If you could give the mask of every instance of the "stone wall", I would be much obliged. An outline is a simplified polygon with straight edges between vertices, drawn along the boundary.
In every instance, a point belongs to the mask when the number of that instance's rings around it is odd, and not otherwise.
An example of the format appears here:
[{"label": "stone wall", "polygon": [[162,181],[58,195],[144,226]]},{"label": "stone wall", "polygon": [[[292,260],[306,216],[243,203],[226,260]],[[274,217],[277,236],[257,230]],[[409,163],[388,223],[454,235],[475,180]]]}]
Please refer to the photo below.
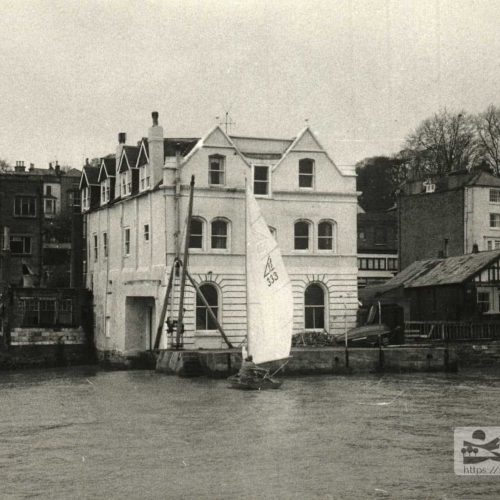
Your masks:
[{"label": "stone wall", "polygon": [[48,329],[32,327],[30,328],[22,328],[18,327],[12,329],[10,346],[17,346],[42,345],[56,345],[62,343],[65,345],[71,345],[75,344],[84,345],[87,343],[85,332],[81,327],[77,328],[64,328]]}]

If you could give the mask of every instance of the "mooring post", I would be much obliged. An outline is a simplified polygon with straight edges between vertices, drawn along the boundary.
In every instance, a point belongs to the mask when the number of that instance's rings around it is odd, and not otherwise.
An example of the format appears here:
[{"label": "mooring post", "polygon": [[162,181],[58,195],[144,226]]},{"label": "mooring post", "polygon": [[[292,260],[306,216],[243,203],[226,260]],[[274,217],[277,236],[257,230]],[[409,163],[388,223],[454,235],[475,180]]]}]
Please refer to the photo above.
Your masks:
[{"label": "mooring post", "polygon": [[379,353],[379,370],[383,370],[384,364],[384,353],[382,348],[382,344],[381,335],[378,335]]}]

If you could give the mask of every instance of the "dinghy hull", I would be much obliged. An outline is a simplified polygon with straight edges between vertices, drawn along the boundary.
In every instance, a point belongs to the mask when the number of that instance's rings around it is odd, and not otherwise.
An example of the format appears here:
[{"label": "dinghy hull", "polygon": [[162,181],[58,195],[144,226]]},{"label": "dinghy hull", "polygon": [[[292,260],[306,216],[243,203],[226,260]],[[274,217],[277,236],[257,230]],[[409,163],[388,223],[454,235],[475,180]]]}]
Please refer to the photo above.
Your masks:
[{"label": "dinghy hull", "polygon": [[255,390],[278,389],[282,385],[283,381],[278,379],[269,377],[267,376],[263,378],[259,377],[255,377],[251,378],[247,377],[241,377],[238,375],[233,375],[227,379],[231,387],[236,389],[245,390]]}]

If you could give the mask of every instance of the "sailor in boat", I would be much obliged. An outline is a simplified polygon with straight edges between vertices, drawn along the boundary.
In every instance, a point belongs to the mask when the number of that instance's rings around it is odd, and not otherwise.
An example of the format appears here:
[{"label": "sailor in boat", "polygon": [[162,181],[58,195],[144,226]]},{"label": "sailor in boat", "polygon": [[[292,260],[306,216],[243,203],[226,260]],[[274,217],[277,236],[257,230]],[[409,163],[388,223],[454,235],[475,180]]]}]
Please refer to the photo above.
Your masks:
[{"label": "sailor in boat", "polygon": [[240,370],[238,374],[239,378],[243,381],[249,379],[256,379],[254,378],[262,379],[266,377],[269,371],[259,367],[254,363],[251,354],[243,360]]}]

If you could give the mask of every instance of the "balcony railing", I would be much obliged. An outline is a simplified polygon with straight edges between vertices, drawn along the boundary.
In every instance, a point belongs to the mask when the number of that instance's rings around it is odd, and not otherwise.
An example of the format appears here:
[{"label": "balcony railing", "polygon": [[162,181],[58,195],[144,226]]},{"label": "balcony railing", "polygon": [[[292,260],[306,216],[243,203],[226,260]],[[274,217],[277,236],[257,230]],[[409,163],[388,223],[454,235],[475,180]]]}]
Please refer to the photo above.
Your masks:
[{"label": "balcony railing", "polygon": [[472,322],[428,321],[407,321],[405,324],[405,341],[424,342],[455,342],[468,341],[491,340],[500,340],[500,322]]}]

